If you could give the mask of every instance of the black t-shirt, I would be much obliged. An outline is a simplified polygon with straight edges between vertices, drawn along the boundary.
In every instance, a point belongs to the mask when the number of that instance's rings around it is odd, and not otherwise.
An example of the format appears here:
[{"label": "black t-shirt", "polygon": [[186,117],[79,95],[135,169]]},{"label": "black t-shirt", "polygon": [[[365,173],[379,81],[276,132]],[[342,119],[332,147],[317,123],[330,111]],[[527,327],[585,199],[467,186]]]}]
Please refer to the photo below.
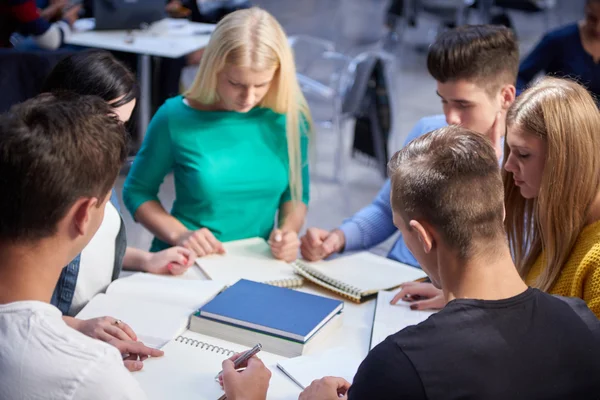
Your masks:
[{"label": "black t-shirt", "polygon": [[422,323],[405,329],[389,337],[370,352],[359,368],[349,392],[349,400],[376,399],[430,400],[447,399],[488,399],[492,400],[545,399],[600,399],[600,322],[580,299],[555,297],[530,288],[518,296],[498,301],[468,300],[456,300],[449,302],[445,308]]}]

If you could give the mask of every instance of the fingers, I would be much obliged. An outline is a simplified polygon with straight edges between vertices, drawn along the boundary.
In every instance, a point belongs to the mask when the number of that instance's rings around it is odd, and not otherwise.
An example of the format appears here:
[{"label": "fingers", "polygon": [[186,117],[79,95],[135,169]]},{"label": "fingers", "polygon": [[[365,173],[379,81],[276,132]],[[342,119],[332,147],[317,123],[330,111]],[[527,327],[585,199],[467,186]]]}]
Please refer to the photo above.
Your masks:
[{"label": "fingers", "polygon": [[123,340],[131,340],[135,341],[137,340],[137,336],[131,327],[127,324],[121,321],[119,321],[118,329],[119,327],[127,336],[128,337]]},{"label": "fingers", "polygon": [[218,254],[224,254],[225,250],[222,243],[216,239],[214,235],[208,229],[204,229],[204,233],[205,237],[211,246],[214,252]]},{"label": "fingers", "polygon": [[332,233],[327,236],[327,237],[323,243],[322,247],[325,253],[327,254],[331,254],[336,251],[337,248],[339,243],[339,239],[337,235],[333,233]]},{"label": "fingers", "polygon": [[439,309],[443,308],[445,304],[445,300],[441,296],[437,296],[432,298],[424,300],[416,301],[412,302],[410,306],[411,310],[426,310]]},{"label": "fingers", "polygon": [[300,241],[295,231],[289,231],[282,234],[281,241],[277,242],[271,242],[271,251],[274,257],[281,260],[288,262],[294,261],[297,257],[298,250],[300,246]]},{"label": "fingers", "polygon": [[142,356],[159,357],[165,354],[160,350],[148,347],[141,342],[126,341],[118,340],[114,340],[108,343],[114,346],[123,354],[129,354],[136,355],[140,357]]},{"label": "fingers", "polygon": [[228,380],[233,379],[236,375],[236,371],[234,367],[234,363],[231,359],[227,359],[222,362],[222,375],[223,380]]},{"label": "fingers", "polygon": [[184,264],[184,265],[177,263],[170,263],[167,268],[170,274],[176,276],[184,274],[190,267],[190,265]]},{"label": "fingers", "polygon": [[143,367],[143,362],[138,360],[123,360],[124,364],[127,369],[131,372],[140,371]]}]

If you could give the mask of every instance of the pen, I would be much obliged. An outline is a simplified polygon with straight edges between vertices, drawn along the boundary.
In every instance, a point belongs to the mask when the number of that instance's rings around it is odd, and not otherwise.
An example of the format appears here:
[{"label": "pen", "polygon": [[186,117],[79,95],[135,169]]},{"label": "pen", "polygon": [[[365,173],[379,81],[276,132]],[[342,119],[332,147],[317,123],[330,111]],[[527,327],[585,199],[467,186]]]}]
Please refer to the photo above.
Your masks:
[{"label": "pen", "polygon": [[[238,368],[252,357],[255,355],[262,349],[262,345],[259,343],[256,345],[251,349],[247,351],[239,357],[234,361],[234,369],[238,369]],[[221,371],[216,375],[215,380],[218,382],[221,375],[222,375],[223,371]]]}]

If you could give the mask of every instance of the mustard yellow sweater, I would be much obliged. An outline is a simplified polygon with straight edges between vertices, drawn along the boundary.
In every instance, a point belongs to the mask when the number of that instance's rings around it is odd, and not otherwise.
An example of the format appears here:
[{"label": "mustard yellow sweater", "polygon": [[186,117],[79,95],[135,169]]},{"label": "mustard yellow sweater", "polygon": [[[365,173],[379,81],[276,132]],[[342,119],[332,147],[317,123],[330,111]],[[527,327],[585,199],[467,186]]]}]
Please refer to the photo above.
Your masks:
[{"label": "mustard yellow sweater", "polygon": [[[549,292],[552,294],[571,297],[577,297],[583,299],[591,310],[600,318],[600,220],[585,227],[581,232],[566,263],[563,267],[555,283]],[[544,256],[543,252],[535,262],[525,280],[528,285],[533,285],[540,274],[541,275]]]}]

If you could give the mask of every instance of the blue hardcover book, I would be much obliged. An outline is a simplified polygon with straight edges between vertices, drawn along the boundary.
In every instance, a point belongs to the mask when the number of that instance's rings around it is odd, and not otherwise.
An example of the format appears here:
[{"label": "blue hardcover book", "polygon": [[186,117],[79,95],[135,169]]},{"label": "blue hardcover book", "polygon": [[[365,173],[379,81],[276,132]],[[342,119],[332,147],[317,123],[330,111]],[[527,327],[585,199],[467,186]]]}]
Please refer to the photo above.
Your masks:
[{"label": "blue hardcover book", "polygon": [[277,336],[298,342],[305,343],[322,327],[342,310],[344,302],[324,297],[242,279],[218,295],[211,301],[202,307],[196,315],[200,317]]}]

